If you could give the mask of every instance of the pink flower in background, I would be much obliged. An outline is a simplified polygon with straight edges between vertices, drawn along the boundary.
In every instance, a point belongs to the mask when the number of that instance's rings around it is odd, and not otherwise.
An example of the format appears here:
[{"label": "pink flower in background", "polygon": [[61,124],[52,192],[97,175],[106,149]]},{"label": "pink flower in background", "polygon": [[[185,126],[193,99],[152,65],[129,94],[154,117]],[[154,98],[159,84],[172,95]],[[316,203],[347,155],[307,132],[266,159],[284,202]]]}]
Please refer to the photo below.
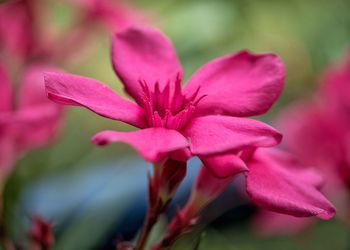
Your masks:
[{"label": "pink flower in background", "polygon": [[102,131],[93,137],[93,142],[99,145],[103,145],[113,142],[125,142],[134,147],[146,161],[158,162],[168,156],[177,160],[185,161],[192,156],[198,156],[209,169],[218,176],[223,177],[247,170],[239,164],[240,160],[235,156],[238,151],[248,147],[269,147],[278,144],[282,136],[271,127],[261,122],[243,117],[263,114],[268,110],[278,97],[282,89],[284,80],[284,66],[277,56],[270,54],[255,55],[244,51],[219,58],[210,62],[202,67],[190,78],[185,87],[181,87],[183,71],[172,45],[169,40],[158,31],[151,28],[130,28],[113,36],[112,59],[114,69],[124,85],[126,92],[137,102],[135,103],[121,97],[109,88],[96,80],[71,74],[55,73],[46,73],[45,80],[48,97],[58,103],[85,107],[102,116],[127,123],[141,129],[131,132]]},{"label": "pink flower in background", "polygon": [[100,34],[101,30],[109,35],[118,30],[121,30],[132,25],[145,23],[148,21],[144,10],[140,11],[128,1],[116,0],[65,0],[66,3],[73,7],[76,14],[72,23],[65,31],[60,33],[57,37],[46,43],[46,54],[56,61],[65,63],[70,62],[77,64],[87,60],[87,56],[92,54],[94,50],[91,46],[91,41],[93,41],[97,38],[96,34]]},{"label": "pink flower in background", "polygon": [[[344,220],[350,223],[350,197],[349,193],[350,183],[350,98],[350,59],[349,54],[341,62],[331,66],[322,76],[320,89],[317,91],[312,100],[308,101],[303,101],[292,105],[282,112],[277,121],[277,125],[284,134],[284,145],[290,151],[306,166],[311,166],[310,168],[318,171],[325,177],[326,181],[322,189],[337,207],[338,215]],[[308,219],[296,219],[274,213],[261,212],[257,217],[255,221],[255,227],[266,233],[264,234],[296,233],[311,225],[315,221]]]},{"label": "pink flower in background", "polygon": [[[340,177],[340,172],[346,175],[346,171],[341,170],[346,166],[350,166],[347,158],[348,150],[348,144],[349,128],[342,122],[343,118],[332,111],[332,103],[328,104],[327,98],[318,101],[299,103],[293,105],[287,109],[279,116],[277,124],[285,133],[284,145],[297,156],[306,165],[316,167],[323,172],[327,174],[328,179],[336,173]],[[347,177],[343,176],[345,181]]]},{"label": "pink flower in background", "polygon": [[300,233],[306,229],[311,227],[315,222],[314,218],[295,217],[293,216],[273,212],[266,210],[260,209],[254,217],[252,223],[253,229],[256,234],[260,236],[266,237],[275,236],[282,236]]},{"label": "pink flower in background", "polygon": [[344,119],[344,123],[350,124],[350,49],[341,61],[340,60],[333,65],[328,68],[322,76],[321,81],[321,87],[319,92],[320,98],[324,99],[325,97],[326,101],[322,101],[329,107],[327,108],[332,108],[334,113],[337,113],[338,119]]},{"label": "pink flower in background", "polygon": [[[0,52],[9,64],[14,61],[14,65],[31,62],[32,61],[52,61],[56,48],[53,38],[52,28],[41,24],[42,13],[46,12],[45,5],[39,0],[14,0],[0,5]],[[17,61],[13,59],[18,59],[21,61]]]},{"label": "pink flower in background", "polygon": [[122,29],[134,24],[139,23],[144,19],[141,14],[137,12],[135,8],[131,8],[126,1],[120,0],[68,0],[75,5],[81,8],[86,14],[86,21],[98,22],[106,26],[109,30],[114,31]]},{"label": "pink flower in background", "polygon": [[6,49],[12,54],[22,57],[26,57],[27,55],[33,51],[29,51],[33,45],[35,39],[33,27],[33,18],[32,14],[33,3],[35,0],[18,0],[14,1],[10,1],[6,3],[0,5],[0,49]]},{"label": "pink flower in background", "polygon": [[[346,198],[346,190],[344,184],[339,177],[338,167],[342,166],[341,162],[344,156],[342,145],[342,125],[332,118],[333,115],[328,116],[322,111],[321,107],[317,107],[315,103],[301,103],[283,111],[282,115],[279,122],[280,127],[284,133],[284,143],[288,148],[288,150],[294,153],[299,160],[303,162],[305,170],[310,170],[317,171],[324,176],[325,180],[322,190],[335,204],[338,209],[338,214],[342,213],[342,205],[334,197],[339,195],[340,199]],[[262,211],[256,217],[253,222],[254,227],[258,233],[263,232],[265,236],[296,233],[308,227],[315,222],[311,219],[292,218],[275,213]]]},{"label": "pink flower in background", "polygon": [[52,42],[51,28],[41,25],[41,14],[47,10],[43,9],[45,5],[38,0],[14,0],[0,5],[0,50],[7,62],[12,63],[13,59],[15,64],[19,62],[14,60],[15,59],[20,59],[20,63],[27,62],[33,60],[44,59],[45,61],[50,60],[54,50],[55,45]]},{"label": "pink flower in background", "polygon": [[350,105],[350,100],[348,96],[350,88],[350,66],[349,55],[341,64],[330,67],[322,79],[322,83],[320,91],[315,96],[313,101],[306,103],[297,103],[286,110],[278,119],[278,125],[285,134],[285,143],[286,147],[296,154],[301,160],[307,164],[318,168],[327,177],[328,181],[325,187],[325,192],[334,198],[341,197],[349,191],[350,183]]},{"label": "pink flower in background", "polygon": [[344,122],[345,118],[335,111],[332,103],[328,103],[327,99],[320,99],[313,102],[296,104],[285,111],[279,118],[279,127],[284,131],[285,135],[284,145],[300,159],[304,164],[314,167],[328,179],[323,189],[324,191],[338,207],[338,214],[350,218],[348,210],[350,204],[348,203],[349,195],[348,193],[350,181],[350,133],[348,125]]},{"label": "pink flower in background", "polygon": [[49,142],[56,134],[58,127],[62,109],[60,106],[48,101],[45,95],[44,83],[42,77],[42,72],[53,68],[42,65],[33,65],[26,68],[20,79],[19,91],[16,91],[10,80],[8,73],[2,65],[0,68],[0,157],[0,165],[1,175],[6,175],[13,165],[13,161],[23,153],[33,148],[41,146]]}]

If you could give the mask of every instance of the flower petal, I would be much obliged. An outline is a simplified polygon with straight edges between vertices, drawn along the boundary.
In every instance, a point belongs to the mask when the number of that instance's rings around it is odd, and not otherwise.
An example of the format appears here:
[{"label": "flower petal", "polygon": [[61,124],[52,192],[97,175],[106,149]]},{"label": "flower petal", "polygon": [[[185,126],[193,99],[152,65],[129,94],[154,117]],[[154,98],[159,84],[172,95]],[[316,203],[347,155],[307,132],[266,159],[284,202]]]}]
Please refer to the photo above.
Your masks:
[{"label": "flower petal", "polygon": [[279,161],[274,155],[269,153],[267,149],[258,149],[255,153],[253,159],[248,165],[250,171],[246,173],[246,184],[247,192],[253,202],[266,209],[276,212],[301,217],[317,216],[323,219],[329,219],[335,215],[335,208],[319,191],[316,185],[317,181],[311,180],[306,180],[305,175],[310,177],[309,173],[305,174],[302,169],[296,169],[294,164],[291,166]]},{"label": "flower petal", "polygon": [[95,135],[92,139],[93,143],[100,145],[104,145],[108,144],[112,142],[123,142],[131,145],[141,156],[141,157],[147,161],[154,162],[158,162],[167,156],[167,154],[171,152],[182,148],[186,148],[188,145],[186,138],[182,136],[178,131],[161,128],[148,128],[141,130],[130,132],[103,131]]},{"label": "flower petal", "polygon": [[298,157],[298,159],[292,154],[288,152],[280,150],[273,149],[269,149],[268,153],[271,158],[272,158],[282,166],[288,166],[288,169],[296,171],[299,173],[298,179],[299,177],[299,179],[308,183],[319,189],[323,187],[325,183],[325,180],[322,175],[315,171],[316,169],[313,168],[309,166],[302,165],[299,159]]},{"label": "flower petal", "polygon": [[240,150],[247,147],[270,147],[280,143],[282,136],[277,131],[268,125],[262,122],[250,119],[233,117],[212,115],[213,116],[208,116],[193,118],[189,124],[185,128],[183,132],[184,135],[190,139],[190,149],[193,154],[200,155],[215,154],[235,150]]},{"label": "flower petal", "polygon": [[137,127],[146,127],[143,110],[135,104],[119,96],[112,90],[98,81],[93,79],[70,74],[58,73],[54,73],[45,73],[45,78],[46,90],[50,99],[58,103],[69,105],[76,105],[83,106],[102,116],[112,119],[122,121]]},{"label": "flower petal", "polygon": [[170,158],[177,161],[181,161],[185,162],[191,158],[192,156],[190,151],[189,148],[185,148],[181,149],[171,152],[169,156]]},{"label": "flower petal", "polygon": [[140,102],[140,97],[142,90],[139,81],[144,80],[148,85],[148,86],[152,92],[157,81],[161,91],[167,83],[174,84],[178,75],[181,79],[183,71],[171,42],[158,30],[151,28],[132,27],[116,34],[113,38],[112,51],[112,62],[115,71],[123,83],[125,87],[126,92],[132,96],[136,101]]},{"label": "flower petal", "polygon": [[205,156],[201,156],[199,157],[204,165],[206,167],[218,178],[224,178],[238,174],[245,171],[249,171],[244,161],[234,154],[232,153],[227,153],[229,154],[215,155]]},{"label": "flower petal", "polygon": [[196,111],[199,115],[218,114],[223,114],[235,116],[250,116],[262,114],[269,110],[269,109],[279,96],[284,84],[285,70],[282,62],[276,55],[268,54],[255,55],[243,50],[242,52],[222,57],[212,61],[202,67],[193,75],[185,86],[184,92],[187,97],[191,96],[199,89],[198,96],[206,95],[198,104]]},{"label": "flower petal", "polygon": [[12,95],[12,90],[10,80],[8,75],[3,65],[0,65],[0,111],[8,111],[11,109]]},{"label": "flower petal", "polygon": [[195,184],[194,189],[195,187],[195,193],[199,193],[201,198],[205,198],[206,202],[207,203],[219,196],[233,181],[236,176],[232,176],[225,178],[217,178],[209,169],[204,166],[202,166],[196,178]]}]

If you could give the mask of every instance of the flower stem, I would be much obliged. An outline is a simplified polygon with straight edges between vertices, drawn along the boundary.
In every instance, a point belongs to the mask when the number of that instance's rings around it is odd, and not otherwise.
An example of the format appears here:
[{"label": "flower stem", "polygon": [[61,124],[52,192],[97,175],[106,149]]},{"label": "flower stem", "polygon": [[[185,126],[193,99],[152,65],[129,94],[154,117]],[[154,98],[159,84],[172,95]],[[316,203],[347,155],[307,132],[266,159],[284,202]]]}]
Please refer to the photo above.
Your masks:
[{"label": "flower stem", "polygon": [[160,163],[154,164],[154,168],[153,175],[149,176],[148,189],[148,208],[144,224],[141,230],[140,236],[136,244],[135,250],[143,250],[147,242],[147,240],[152,229],[158,220],[160,215],[164,212],[172,198],[186,174],[186,162],[177,161],[170,159],[166,159]]},{"label": "flower stem", "polygon": [[153,246],[152,245],[151,250],[161,250],[170,249],[176,240],[188,231],[195,223],[197,219],[197,211],[193,210],[193,207],[187,205],[178,215],[174,217],[170,223],[169,222],[168,230],[161,241]]},{"label": "flower stem", "polygon": [[[149,204],[144,224],[141,230],[140,236],[135,247],[135,250],[143,250],[147,242],[147,240],[151,231],[153,227],[156,223],[161,213],[165,208],[162,206],[159,192],[156,186],[152,185],[152,183],[154,183],[159,184],[160,174],[160,168],[163,166],[160,164],[154,164],[154,171],[153,176],[149,178],[150,185],[149,186]],[[158,196],[155,199],[154,195]]]},{"label": "flower stem", "polygon": [[151,214],[152,213],[147,213],[147,214],[144,225],[143,226],[139,239],[135,248],[135,250],[143,250],[147,241],[149,235],[153,227],[157,221],[159,215]]}]

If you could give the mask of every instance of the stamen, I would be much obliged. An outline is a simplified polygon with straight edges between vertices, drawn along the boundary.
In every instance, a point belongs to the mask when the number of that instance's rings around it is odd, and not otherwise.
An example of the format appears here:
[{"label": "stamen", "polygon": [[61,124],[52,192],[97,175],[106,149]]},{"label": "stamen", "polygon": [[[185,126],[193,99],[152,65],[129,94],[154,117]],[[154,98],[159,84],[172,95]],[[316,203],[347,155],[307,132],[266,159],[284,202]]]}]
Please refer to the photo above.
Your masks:
[{"label": "stamen", "polygon": [[201,87],[202,86],[198,86],[198,87],[194,93],[187,99],[190,101],[194,101],[198,94]]},{"label": "stamen", "polygon": [[183,100],[184,98],[182,94],[181,87],[181,83],[180,74],[178,73],[176,77],[175,83],[175,87],[172,99],[172,102],[171,109],[173,113],[177,113],[182,108],[183,104]]},{"label": "stamen", "polygon": [[169,79],[163,91],[161,92],[160,97],[161,99],[160,104],[163,108],[163,109],[167,110],[169,109],[169,105],[170,89],[170,82]]},{"label": "stamen", "polygon": [[170,126],[169,119],[170,119],[172,115],[170,111],[171,110],[166,109],[165,115],[163,121],[164,119],[163,123],[164,127],[167,127],[168,129],[169,124]]},{"label": "stamen", "polygon": [[202,95],[202,96],[198,98],[198,100],[194,102],[195,107],[197,105],[198,105],[199,102],[207,96],[209,95],[206,94],[204,95]]},{"label": "stamen", "polygon": [[162,120],[158,112],[156,111],[154,111],[154,113],[153,118],[154,116],[153,123],[154,121],[153,126],[156,127],[163,127],[162,124]]},{"label": "stamen", "polygon": [[155,88],[152,100],[153,101],[154,109],[159,111],[160,113],[161,111],[160,95],[159,82],[156,82],[155,84]]},{"label": "stamen", "polygon": [[148,124],[151,127],[163,127],[171,129],[179,130],[186,125],[189,121],[197,103],[203,99],[207,95],[203,95],[195,101],[198,97],[199,87],[189,99],[186,99],[182,93],[180,73],[178,73],[175,80],[173,89],[171,89],[171,82],[169,81],[165,84],[163,90],[160,89],[160,83],[155,81],[153,91],[149,88],[147,83],[144,79],[139,81],[141,88],[143,92],[141,97],[147,118]]}]

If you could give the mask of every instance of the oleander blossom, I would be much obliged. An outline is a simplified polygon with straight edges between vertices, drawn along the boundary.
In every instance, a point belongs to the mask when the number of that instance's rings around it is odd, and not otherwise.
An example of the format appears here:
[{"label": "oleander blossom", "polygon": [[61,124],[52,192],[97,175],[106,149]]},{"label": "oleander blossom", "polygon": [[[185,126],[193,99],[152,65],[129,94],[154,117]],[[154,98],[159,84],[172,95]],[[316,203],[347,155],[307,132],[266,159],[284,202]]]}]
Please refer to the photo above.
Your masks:
[{"label": "oleander blossom", "polygon": [[42,77],[42,71],[53,70],[50,66],[37,64],[26,67],[20,78],[20,84],[17,92],[11,83],[9,74],[4,66],[0,65],[0,177],[6,176],[11,169],[15,160],[23,153],[34,148],[44,145],[52,140],[55,136],[57,132],[62,114],[62,107],[47,100],[45,94],[44,83]]},{"label": "oleander blossom", "polygon": [[245,166],[236,154],[247,147],[270,147],[279,143],[282,135],[265,123],[244,117],[264,114],[277,99],[283,87],[285,74],[283,65],[280,59],[272,54],[255,55],[247,51],[243,51],[218,58],[201,67],[188,81],[184,87],[181,86],[183,71],[171,42],[156,29],[143,27],[131,27],[114,35],[112,42],[112,58],[113,68],[123,84],[127,93],[134,99],[135,103],[121,97],[109,88],[96,80],[71,74],[59,73],[45,73],[45,80],[48,97],[55,102],[67,105],[83,106],[102,116],[127,123],[140,129],[130,132],[104,131],[95,135],[91,140],[98,145],[104,145],[114,142],[124,142],[135,148],[146,161],[159,162],[168,157],[180,161],[185,161],[192,156],[198,156],[207,168],[217,176],[223,177],[247,170]]}]

